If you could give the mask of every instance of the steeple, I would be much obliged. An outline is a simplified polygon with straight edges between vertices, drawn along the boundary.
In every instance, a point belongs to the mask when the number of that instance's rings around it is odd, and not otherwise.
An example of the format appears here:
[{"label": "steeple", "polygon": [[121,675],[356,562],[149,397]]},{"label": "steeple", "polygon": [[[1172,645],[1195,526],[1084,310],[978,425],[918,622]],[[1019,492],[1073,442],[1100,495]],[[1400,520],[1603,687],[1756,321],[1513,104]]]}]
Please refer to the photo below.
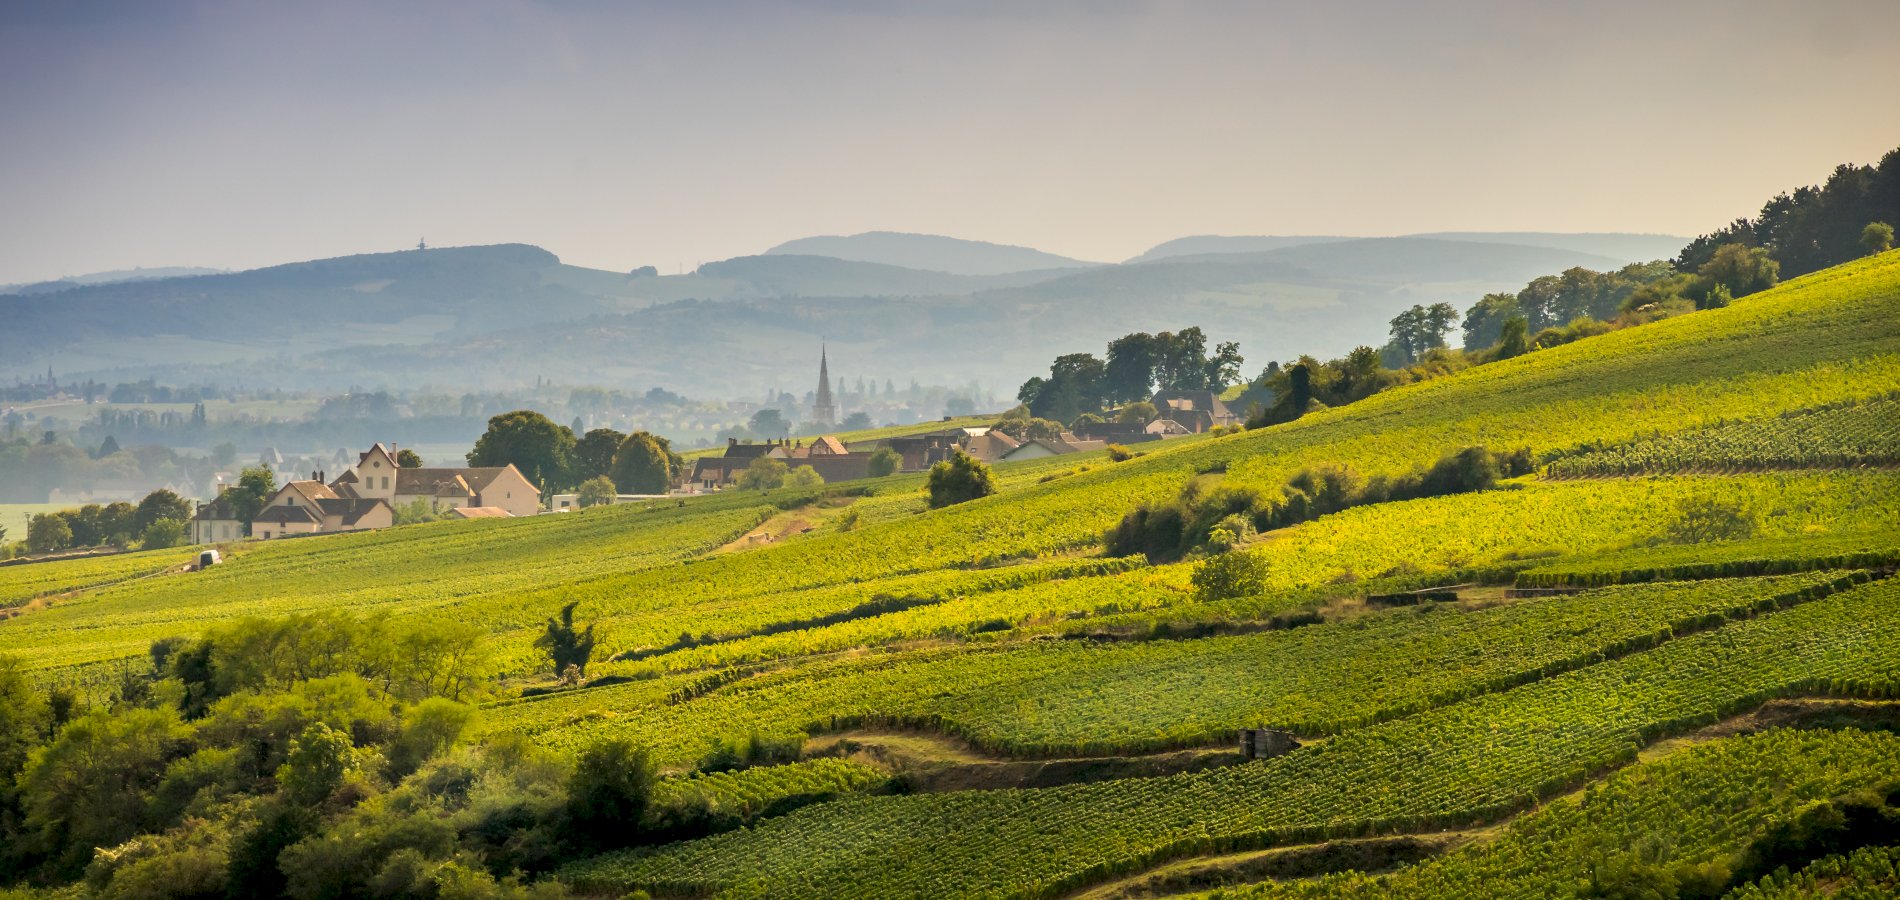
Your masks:
[{"label": "steeple", "polygon": [[826,348],[821,343],[821,361],[818,386],[812,409],[812,424],[822,428],[830,428],[837,423],[837,408],[834,402],[828,370],[828,361]]}]

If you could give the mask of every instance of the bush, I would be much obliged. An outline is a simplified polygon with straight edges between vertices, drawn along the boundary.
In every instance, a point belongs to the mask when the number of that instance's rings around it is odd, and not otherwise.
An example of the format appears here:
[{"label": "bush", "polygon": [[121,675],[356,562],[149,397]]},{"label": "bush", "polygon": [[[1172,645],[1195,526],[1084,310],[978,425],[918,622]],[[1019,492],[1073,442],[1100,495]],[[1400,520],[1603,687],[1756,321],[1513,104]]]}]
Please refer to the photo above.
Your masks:
[{"label": "bush", "polygon": [[567,819],[570,838],[581,846],[603,848],[629,843],[637,835],[650,803],[657,770],[647,750],[625,740],[610,740],[590,747],[581,753],[568,784]]},{"label": "bush", "polygon": [[868,462],[867,474],[871,477],[885,477],[893,474],[901,468],[902,456],[890,447],[882,447],[873,453]]},{"label": "bush", "polygon": [[617,491],[615,483],[605,475],[589,479],[581,484],[577,490],[577,505],[584,509],[600,505],[613,505],[617,499]]},{"label": "bush", "polygon": [[745,471],[741,473],[736,483],[740,489],[765,491],[777,488],[784,484],[788,473],[788,468],[785,463],[778,459],[762,456],[750,463]]},{"label": "bush", "polygon": [[1197,599],[1207,602],[1259,595],[1265,591],[1269,565],[1263,556],[1242,551],[1221,554],[1210,558],[1195,568],[1192,579]]},{"label": "bush", "polygon": [[1137,454],[1124,445],[1120,444],[1108,444],[1105,448],[1106,453],[1111,460],[1115,462],[1124,462],[1135,457]]},{"label": "bush", "polygon": [[932,467],[927,478],[930,508],[934,509],[969,501],[994,494],[1000,488],[991,467],[957,449],[951,459],[939,462]]},{"label": "bush", "polygon": [[140,548],[148,550],[169,548],[179,546],[185,542],[185,523],[172,519],[159,519],[146,526],[140,538]]},{"label": "bush", "polygon": [[783,486],[795,488],[809,488],[824,485],[824,479],[811,465],[801,465],[791,470],[784,479]]},{"label": "bush", "polygon": [[1755,536],[1759,529],[1754,515],[1740,505],[1704,497],[1685,500],[1679,504],[1677,518],[1666,527],[1665,535],[1672,543],[1691,544],[1744,539]]}]

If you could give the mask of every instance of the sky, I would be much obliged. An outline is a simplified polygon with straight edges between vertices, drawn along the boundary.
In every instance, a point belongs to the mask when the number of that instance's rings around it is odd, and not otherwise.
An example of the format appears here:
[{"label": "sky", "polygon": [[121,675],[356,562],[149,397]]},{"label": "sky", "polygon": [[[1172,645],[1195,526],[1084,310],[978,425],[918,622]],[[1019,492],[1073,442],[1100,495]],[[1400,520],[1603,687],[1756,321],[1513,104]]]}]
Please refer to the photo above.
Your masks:
[{"label": "sky", "polygon": [[1192,234],[1386,234],[1446,230],[1705,232],[1756,210],[1772,193],[1821,180],[1839,162],[1871,163],[1900,143],[1893,89],[1900,81],[1900,4],[1889,0],[1605,2],[968,2],[538,2],[487,0],[0,3],[0,283],[140,266],[244,267],[406,247],[522,242],[544,246],[570,263],[619,270],[652,264],[667,274],[810,235],[898,229],[1025,245],[1081,259],[1119,261],[1166,240]]}]

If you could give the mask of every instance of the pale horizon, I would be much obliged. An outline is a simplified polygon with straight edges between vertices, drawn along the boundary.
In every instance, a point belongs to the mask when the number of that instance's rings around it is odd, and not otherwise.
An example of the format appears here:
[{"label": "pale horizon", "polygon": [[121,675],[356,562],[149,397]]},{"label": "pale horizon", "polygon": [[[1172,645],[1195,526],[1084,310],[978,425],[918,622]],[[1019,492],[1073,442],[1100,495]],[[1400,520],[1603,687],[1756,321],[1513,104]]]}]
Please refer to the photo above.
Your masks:
[{"label": "pale horizon", "polygon": [[810,236],[898,230],[1025,246],[1087,261],[1116,262],[1185,235],[1329,234],[1374,236],[1439,231],[1625,232],[1695,236],[1754,213],[1774,193],[1822,181],[1837,163],[1872,163],[1900,142],[1900,124],[1875,114],[1900,76],[1900,58],[1877,36],[1900,28],[1900,8],[1890,3],[1597,5],[1578,10],[1467,2],[1428,10],[1391,2],[1332,7],[1198,3],[919,6],[855,3],[600,6],[500,1],[476,4],[269,6],[219,2],[167,5],[91,3],[0,10],[0,103],[9,151],[0,157],[0,282],[36,281],[106,270],[184,266],[236,269],[428,245],[534,243],[573,264],[617,271],[649,264],[668,274]]}]

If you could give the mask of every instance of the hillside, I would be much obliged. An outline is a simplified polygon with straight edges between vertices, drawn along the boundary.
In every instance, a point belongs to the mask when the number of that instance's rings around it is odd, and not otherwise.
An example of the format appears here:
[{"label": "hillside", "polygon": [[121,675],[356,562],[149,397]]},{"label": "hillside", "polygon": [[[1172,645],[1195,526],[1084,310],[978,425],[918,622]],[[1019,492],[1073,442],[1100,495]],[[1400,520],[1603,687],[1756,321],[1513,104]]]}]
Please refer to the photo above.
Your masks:
[{"label": "hillside", "polygon": [[[244,546],[211,572],[149,576],[154,560],[94,560],[0,569],[1,648],[38,681],[108,698],[162,638],[198,635],[244,616],[386,616],[379,627],[463,628],[485,637],[485,707],[460,748],[419,770],[328,796],[321,841],[351,849],[337,891],[362,891],[428,821],[467,822],[431,840],[501,860],[484,827],[541,835],[541,794],[570,789],[532,774],[615,739],[641,746],[661,772],[652,807],[618,828],[636,847],[571,850],[538,859],[590,895],[722,896],[1045,897],[1203,865],[1264,895],[1548,895],[1584,877],[1698,877],[1724,891],[1768,874],[1750,848],[1777,846],[1794,869],[1834,866],[1839,844],[1783,841],[1771,825],[1794,810],[1888,794],[1898,749],[1891,737],[1900,655],[1900,478],[1891,393],[1900,380],[1900,251],[1805,276],[1717,308],[1531,352],[1263,429],[1150,444],[1126,462],[1071,456],[998,467],[999,494],[929,511],[917,475],[766,495],[739,493],[522,520],[439,524]],[[1184,498],[1188,522],[1258,514],[1262,503],[1304,496],[1308,515],[1186,556],[1113,556],[1103,535],[1139,506]],[[1289,489],[1301,470],[1348,466],[1356,479],[1399,478],[1471,445],[1525,453],[1534,470],[1490,484],[1326,507],[1319,488]],[[535,639],[561,607],[599,628],[588,687],[556,687]],[[1391,860],[1393,874],[1278,882],[1256,852],[1306,860],[1304,875],[1374,866],[1364,836],[1429,838],[1471,832]],[[193,820],[156,818],[97,835],[104,847],[147,831],[249,834],[242,800]],[[216,759],[252,704],[242,694],[176,738]],[[1302,745],[1244,763],[1232,751],[1240,727],[1281,729]],[[781,541],[734,549],[734,540],[775,517],[804,514],[824,524]],[[272,684],[320,708],[335,682]],[[1643,838],[1666,832],[1673,849],[1659,862]]]},{"label": "hillside", "polygon": [[768,249],[764,255],[818,256],[969,276],[999,275],[1048,269],[1079,268],[1101,265],[1046,253],[1032,248],[953,238],[935,235],[877,231],[848,236],[817,236],[792,240]]},{"label": "hillside", "polygon": [[[1494,232],[1432,232],[1401,236],[1407,238],[1515,245],[1559,250],[1602,257],[1616,261],[1616,265],[1676,257],[1688,242],[1688,238],[1669,235],[1606,233]],[[1357,240],[1349,237],[1327,236],[1197,236],[1172,240],[1158,245],[1125,262],[1132,264],[1182,257],[1265,252],[1292,247]]]}]

